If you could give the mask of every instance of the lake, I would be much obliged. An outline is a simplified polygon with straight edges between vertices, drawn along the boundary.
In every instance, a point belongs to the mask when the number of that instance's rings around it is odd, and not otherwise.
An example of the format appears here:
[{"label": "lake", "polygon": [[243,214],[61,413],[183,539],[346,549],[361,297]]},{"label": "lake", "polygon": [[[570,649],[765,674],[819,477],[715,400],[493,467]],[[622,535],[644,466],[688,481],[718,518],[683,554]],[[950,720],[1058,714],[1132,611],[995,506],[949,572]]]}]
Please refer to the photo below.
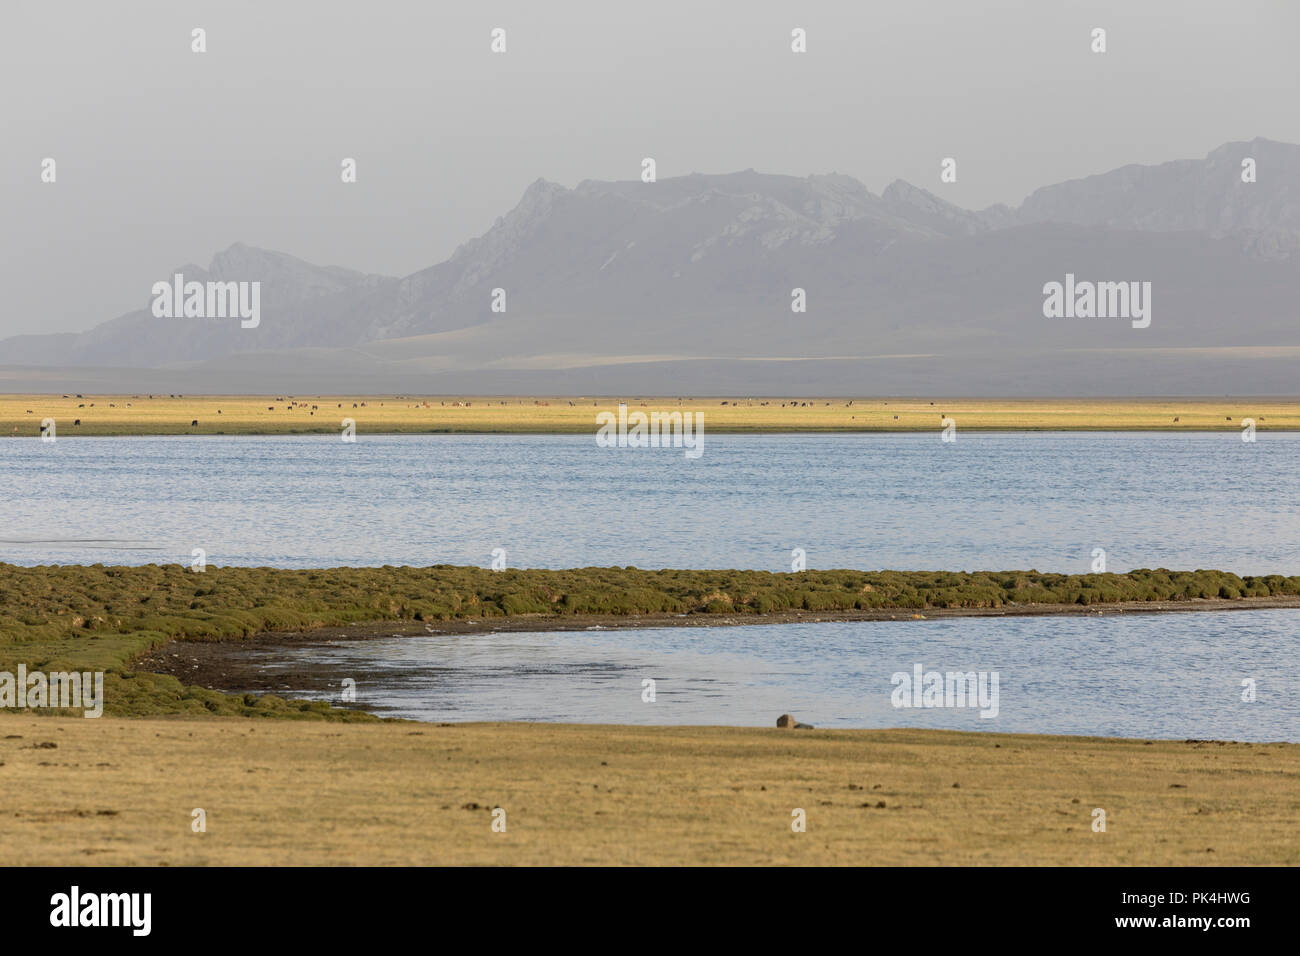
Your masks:
[{"label": "lake", "polygon": [[679,449],[603,449],[592,436],[361,436],[351,445],[331,436],[10,439],[0,442],[0,560],[20,564],[189,562],[196,547],[217,565],[296,567],[438,563],[488,565],[499,547],[510,567],[619,566],[790,570],[792,549],[803,549],[810,568],[1089,571],[1096,547],[1106,550],[1109,571],[1154,567],[1300,574],[1300,434],[1263,432],[1252,445],[1232,433],[965,433],[949,444],[932,434],[706,434],[704,454],[692,461]]},{"label": "lake", "polygon": [[[356,681],[357,707],[377,713],[428,721],[541,721],[772,726],[785,711],[818,727],[923,727],[961,730],[1185,739],[1300,740],[1300,696],[1295,693],[1295,675],[1300,672],[1300,610],[1266,610],[1037,618],[959,618],[928,620],[466,634],[341,640],[305,647],[246,646],[233,652],[262,666],[268,677],[310,665],[338,688],[345,677]],[[998,691],[980,706],[894,707],[895,674],[913,675],[918,663],[924,672],[985,672],[985,689]],[[340,701],[339,693],[289,686],[276,694]],[[646,679],[654,680],[654,702],[643,699]],[[1244,681],[1253,681],[1254,701],[1243,700]]]}]

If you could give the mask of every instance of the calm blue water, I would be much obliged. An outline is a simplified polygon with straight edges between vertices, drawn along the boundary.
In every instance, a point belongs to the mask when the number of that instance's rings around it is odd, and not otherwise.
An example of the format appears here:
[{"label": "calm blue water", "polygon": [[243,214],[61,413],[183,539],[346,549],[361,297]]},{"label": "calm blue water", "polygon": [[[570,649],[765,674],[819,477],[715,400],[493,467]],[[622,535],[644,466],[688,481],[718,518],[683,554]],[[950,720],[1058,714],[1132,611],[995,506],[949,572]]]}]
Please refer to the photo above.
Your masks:
[{"label": "calm blue water", "polygon": [[191,549],[203,548],[212,564],[296,567],[440,563],[488,565],[494,548],[505,548],[509,567],[618,565],[789,570],[791,549],[804,548],[811,568],[1088,571],[1094,547],[1107,550],[1109,570],[1159,566],[1300,574],[1300,434],[1262,432],[1254,445],[1225,434],[963,434],[951,445],[926,435],[707,435],[703,457],[692,461],[675,449],[600,449],[592,436],[360,436],[354,445],[333,437],[205,437],[13,439],[0,441],[0,560],[21,564],[190,562]]},{"label": "calm blue water", "polygon": [[[326,666],[336,688],[345,676],[357,680],[357,706],[373,712],[431,721],[526,720],[650,724],[772,725],[784,711],[819,727],[913,727],[1183,739],[1300,740],[1300,696],[1295,693],[1295,675],[1300,672],[1300,611],[1282,610],[1070,618],[963,619],[404,637],[332,642],[324,646],[252,649],[244,652],[264,665],[268,674],[309,661]],[[911,671],[918,662],[924,670],[998,672],[998,715],[986,719],[977,708],[894,708],[892,674]],[[314,692],[290,686],[277,694],[340,700],[337,692]],[[644,679],[655,680],[655,702],[642,701]],[[1254,679],[1255,701],[1242,701],[1245,679]]]}]

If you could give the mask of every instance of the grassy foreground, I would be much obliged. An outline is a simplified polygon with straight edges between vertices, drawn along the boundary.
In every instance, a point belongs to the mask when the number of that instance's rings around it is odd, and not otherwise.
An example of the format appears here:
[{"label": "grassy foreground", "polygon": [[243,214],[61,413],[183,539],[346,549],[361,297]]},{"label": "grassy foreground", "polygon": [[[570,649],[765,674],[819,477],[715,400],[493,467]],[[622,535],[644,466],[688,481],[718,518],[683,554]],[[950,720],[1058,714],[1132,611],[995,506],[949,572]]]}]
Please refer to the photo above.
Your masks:
[{"label": "grassy foreground", "polygon": [[375,719],[360,712],[330,708],[326,702],[290,702],[271,694],[235,696],[181,683],[173,676],[136,672],[130,662],[170,640],[240,640],[268,630],[296,630],[369,621],[453,621],[528,616],[543,622],[581,615],[636,615],[669,614],[751,618],[795,610],[818,612],[943,608],[999,608],[1014,605],[1100,605],[1118,602],[1185,602],[1206,598],[1238,599],[1300,596],[1300,576],[1243,577],[1220,571],[1138,570],[1123,574],[1063,575],[1032,571],[976,572],[808,571],[796,573],[618,568],[493,570],[450,566],[298,570],[210,566],[200,574],[179,565],[22,567],[0,563],[0,670],[14,671],[18,664],[45,671],[105,671],[105,713],[123,716],[167,714],[268,716],[361,721]]},{"label": "grassy foreground", "polygon": [[846,431],[938,431],[942,415],[950,416],[961,430],[1239,430],[1243,418],[1252,418],[1261,430],[1300,429],[1300,399],[936,399],[740,397],[735,398],[447,396],[438,397],[269,395],[265,396],[69,395],[0,395],[0,435],[37,436],[44,418],[54,418],[58,437],[81,435],[264,434],[340,433],[344,417],[354,419],[357,433],[595,433],[595,415],[625,401],[630,410],[704,412],[705,429],[716,432]]},{"label": "grassy foreground", "polygon": [[[0,865],[663,864],[971,864],[1294,865],[1300,862],[1300,747],[1296,745],[1119,740],[928,731],[832,731],[509,724],[437,726],[243,722],[212,720],[54,719],[0,715],[0,780],[6,796],[0,818]],[[506,833],[491,831],[494,807],[505,809]],[[1093,809],[1106,810],[1106,833],[1092,832]],[[794,809],[806,811],[807,832],[791,831]],[[193,809],[206,811],[206,832],[192,832]]]}]

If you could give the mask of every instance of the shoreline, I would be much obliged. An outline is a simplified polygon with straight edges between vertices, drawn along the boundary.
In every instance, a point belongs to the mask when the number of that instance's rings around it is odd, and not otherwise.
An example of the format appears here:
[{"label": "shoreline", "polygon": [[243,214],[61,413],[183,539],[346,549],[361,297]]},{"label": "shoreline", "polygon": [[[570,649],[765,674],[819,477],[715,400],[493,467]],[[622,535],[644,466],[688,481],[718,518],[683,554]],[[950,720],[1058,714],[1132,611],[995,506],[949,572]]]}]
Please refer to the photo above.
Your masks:
[{"label": "shoreline", "polygon": [[1300,398],[1279,396],[1071,399],[962,397],[740,396],[736,397],[495,395],[427,396],[403,395],[194,395],[74,393],[0,393],[0,436],[36,437],[45,418],[55,419],[57,437],[126,437],[204,435],[338,435],[345,421],[353,422],[357,436],[410,434],[485,435],[595,434],[597,414],[626,404],[629,412],[702,414],[706,431],[718,434],[922,434],[939,430],[943,419],[952,419],[961,432],[1237,432],[1249,418],[1261,432],[1300,431]]},{"label": "shoreline", "polygon": [[294,630],[272,630],[235,640],[196,640],[174,639],[133,659],[129,666],[226,693],[273,693],[283,689],[322,690],[332,686],[334,675],[321,666],[306,666],[266,676],[256,658],[256,651],[388,638],[527,632],[574,632],[675,627],[709,627],[856,622],[908,622],[953,618],[1099,616],[1291,609],[1300,611],[1300,597],[1261,597],[1232,599],[1215,598],[1174,601],[1125,601],[1101,605],[1033,604],[995,608],[930,608],[920,611],[904,609],[857,611],[786,611],[746,615],[712,613],[619,615],[605,614],[559,615],[523,614],[508,617],[429,622],[399,620],[362,622]]},{"label": "shoreline", "polygon": [[[470,566],[286,569],[209,565],[201,575],[180,564],[128,566],[19,566],[0,563],[0,587],[7,596],[0,614],[0,660],[35,668],[52,661],[79,671],[105,671],[107,712],[114,715],[201,714],[352,721],[376,721],[366,712],[331,707],[329,700],[292,700],[281,692],[288,675],[259,697],[244,676],[232,673],[235,645],[264,656],[279,642],[317,642],[369,636],[684,626],[787,625],[825,621],[898,622],[947,618],[1170,613],[1300,608],[1300,576],[1235,574],[1210,570],[1137,569],[1124,573],[1066,574],[1025,571],[979,572],[809,570],[798,572],[618,568],[494,570]],[[237,686],[241,694],[222,694],[214,686]]]}]

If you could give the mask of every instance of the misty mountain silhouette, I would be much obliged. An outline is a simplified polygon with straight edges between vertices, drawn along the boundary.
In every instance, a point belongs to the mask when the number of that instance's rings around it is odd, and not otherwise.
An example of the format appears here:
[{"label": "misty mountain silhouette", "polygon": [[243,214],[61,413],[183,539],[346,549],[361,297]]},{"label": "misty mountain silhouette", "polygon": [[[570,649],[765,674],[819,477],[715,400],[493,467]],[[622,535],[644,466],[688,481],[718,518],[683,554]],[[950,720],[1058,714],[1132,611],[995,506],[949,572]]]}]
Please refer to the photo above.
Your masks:
[{"label": "misty mountain silhouette", "polygon": [[[1019,206],[967,211],[900,179],[878,196],[850,177],[835,174],[800,177],[743,172],[664,179],[655,183],[586,181],[571,189],[538,179],[510,212],[443,262],[402,279],[315,266],[284,254],[238,244],[216,255],[209,267],[178,267],[188,281],[259,281],[262,299],[260,327],[243,330],[235,319],[155,318],[143,293],[166,276],[141,276],[143,307],[80,334],[19,336],[0,341],[0,366],[59,368],[51,388],[91,381],[131,388],[182,377],[191,390],[335,389],[381,391],[769,392],[1060,394],[1254,393],[1294,391],[1300,339],[1300,146],[1257,139],[1218,147],[1205,158],[1121,169],[1038,189]],[[1120,319],[1044,319],[1043,286],[1068,274],[1095,281],[1151,282],[1153,323],[1141,330]],[[794,288],[806,290],[807,312],[790,310]],[[1254,159],[1258,181],[1242,182],[1242,160]],[[506,311],[493,312],[493,289],[504,289]]]}]

